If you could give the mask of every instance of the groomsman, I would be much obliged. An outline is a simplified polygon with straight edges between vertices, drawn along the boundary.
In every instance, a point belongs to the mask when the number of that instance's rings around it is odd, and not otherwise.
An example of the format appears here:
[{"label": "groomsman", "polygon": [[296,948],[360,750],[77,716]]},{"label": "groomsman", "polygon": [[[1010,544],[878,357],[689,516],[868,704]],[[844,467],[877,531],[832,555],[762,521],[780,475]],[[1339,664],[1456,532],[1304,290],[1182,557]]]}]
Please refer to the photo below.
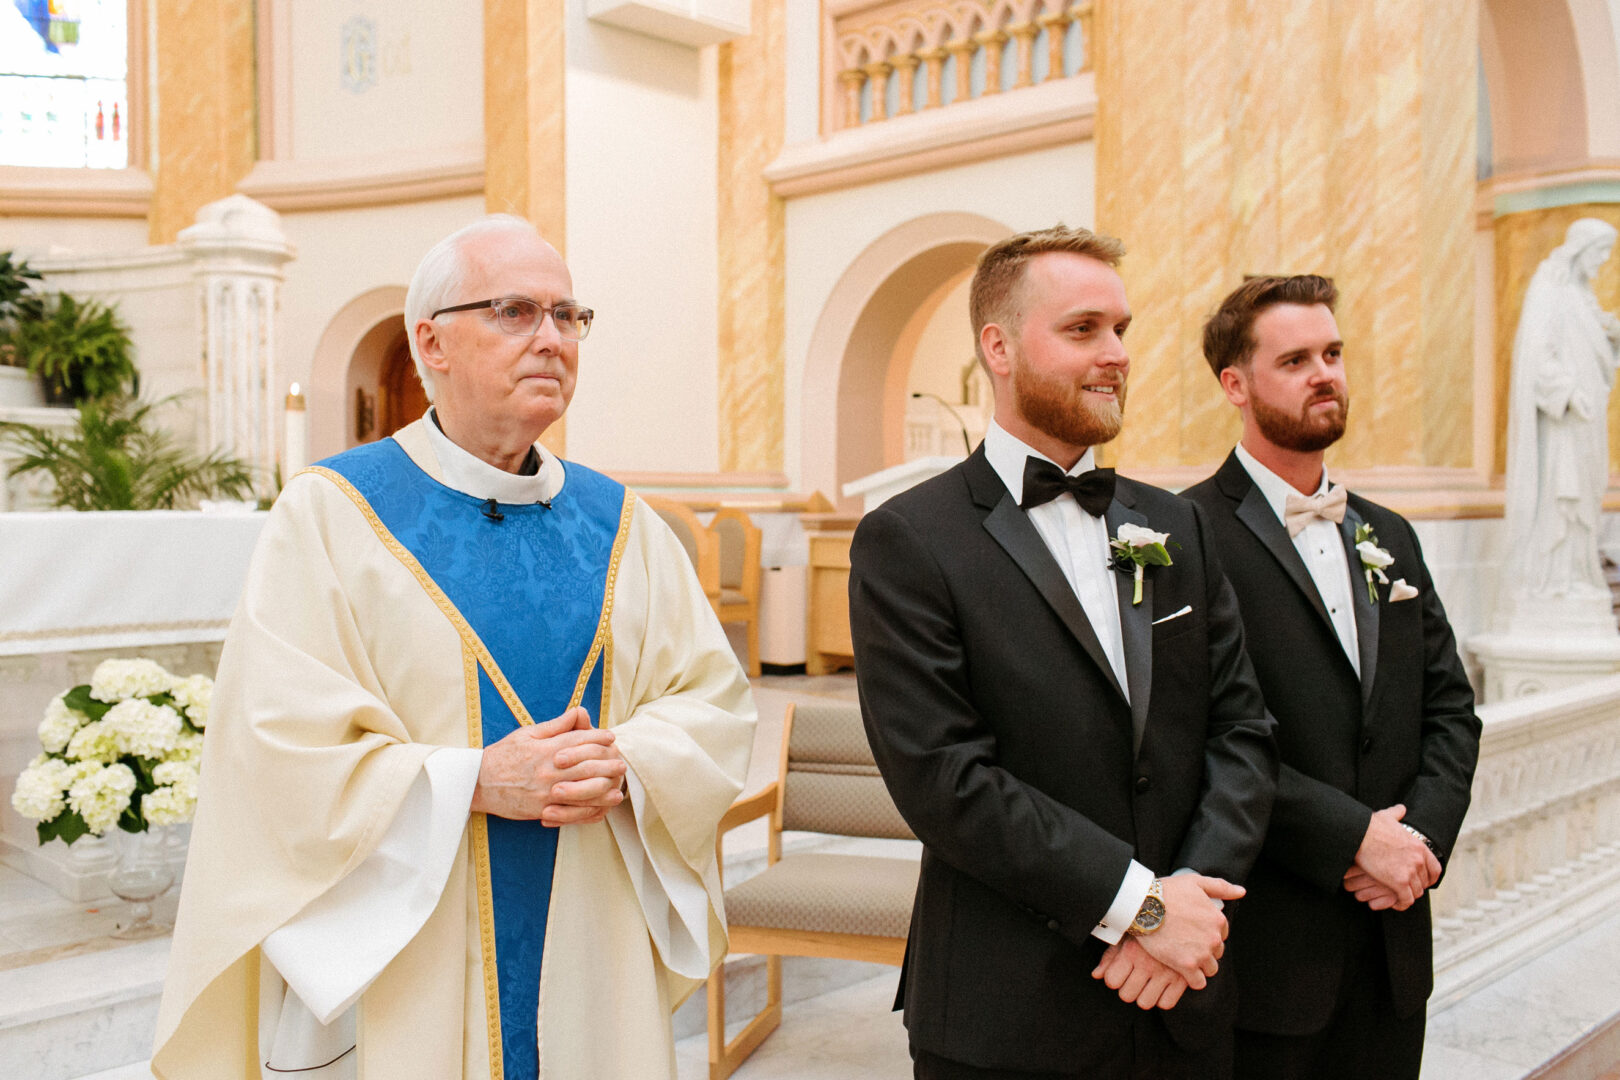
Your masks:
[{"label": "groomsman", "polygon": [[1229,961],[1240,993],[1234,1072],[1245,1080],[1418,1077],[1427,1002],[1433,983],[1428,890],[1438,881],[1469,804],[1481,725],[1450,627],[1410,524],[1397,514],[1330,483],[1322,456],[1345,432],[1349,398],[1332,281],[1315,275],[1251,278],[1226,299],[1204,329],[1204,353],[1228,400],[1243,416],[1243,439],[1216,474],[1183,494],[1206,511],[1221,559],[1238,597],[1249,649],[1269,710],[1277,719],[1282,769],[1268,837],[1232,926]]},{"label": "groomsman", "polygon": [[1118,240],[1063,226],[1008,238],[983,254],[969,292],[978,353],[994,384],[995,416],[982,446],[961,464],[865,515],[851,549],[851,618],[861,702],[872,749],[896,804],[925,846],[900,988],[917,1080],[1209,1080],[1228,1075],[1234,998],[1223,974],[1224,900],[1232,900],[1261,846],[1276,778],[1272,726],[1244,652],[1239,614],[1200,511],[1183,499],[1094,466],[1093,447],[1118,435],[1130,362],[1122,339],[1132,317],[1116,265],[1124,251]]}]

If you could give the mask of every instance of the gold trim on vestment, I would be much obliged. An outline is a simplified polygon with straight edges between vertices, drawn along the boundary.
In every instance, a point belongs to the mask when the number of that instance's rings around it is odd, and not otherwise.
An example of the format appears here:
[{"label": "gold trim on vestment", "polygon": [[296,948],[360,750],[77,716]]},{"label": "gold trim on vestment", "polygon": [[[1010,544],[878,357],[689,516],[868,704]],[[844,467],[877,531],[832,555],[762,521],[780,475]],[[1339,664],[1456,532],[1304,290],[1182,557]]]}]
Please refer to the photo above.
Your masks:
[{"label": "gold trim on vestment", "polygon": [[[501,1025],[490,861],[486,814],[474,813],[469,816],[469,839],[474,862],[490,1060],[491,1080],[503,1080],[504,1063]],[[463,646],[465,695],[470,747],[482,747],[481,704],[478,675],[478,658],[464,641]]]},{"label": "gold trim on vestment", "polygon": [[599,707],[599,722],[606,726],[607,720],[605,704],[608,699],[611,673],[611,619],[617,576],[627,539],[636,498],[635,494],[626,487],[622,505],[620,521],[611,553],[606,578],[602,610],[592,644],[578,677],[569,704],[570,709],[580,704],[595,661],[606,647],[609,651],[605,660],[602,703]]}]

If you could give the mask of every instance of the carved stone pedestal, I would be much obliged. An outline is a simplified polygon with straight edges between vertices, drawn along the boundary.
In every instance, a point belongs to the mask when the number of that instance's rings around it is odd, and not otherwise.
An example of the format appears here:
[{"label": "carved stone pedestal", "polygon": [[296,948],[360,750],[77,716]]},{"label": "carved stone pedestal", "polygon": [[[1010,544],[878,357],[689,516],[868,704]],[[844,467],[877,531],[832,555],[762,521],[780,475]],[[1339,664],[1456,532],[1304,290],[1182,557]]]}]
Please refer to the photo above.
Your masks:
[{"label": "carved stone pedestal", "polygon": [[1576,637],[1515,631],[1477,635],[1468,641],[1467,646],[1482,666],[1484,674],[1483,701],[1495,703],[1573,686],[1620,671],[1620,636],[1598,637],[1584,636]]}]

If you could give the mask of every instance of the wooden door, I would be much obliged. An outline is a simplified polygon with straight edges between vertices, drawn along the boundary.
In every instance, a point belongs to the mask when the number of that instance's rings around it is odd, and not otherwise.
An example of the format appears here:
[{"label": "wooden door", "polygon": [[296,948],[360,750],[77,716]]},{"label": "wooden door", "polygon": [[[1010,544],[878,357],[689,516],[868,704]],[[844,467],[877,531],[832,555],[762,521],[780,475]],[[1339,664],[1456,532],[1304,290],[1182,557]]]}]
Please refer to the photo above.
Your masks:
[{"label": "wooden door", "polygon": [[427,397],[415,370],[405,337],[402,332],[386,351],[379,381],[379,395],[378,410],[380,422],[377,438],[385,437],[423,416],[428,406]]}]

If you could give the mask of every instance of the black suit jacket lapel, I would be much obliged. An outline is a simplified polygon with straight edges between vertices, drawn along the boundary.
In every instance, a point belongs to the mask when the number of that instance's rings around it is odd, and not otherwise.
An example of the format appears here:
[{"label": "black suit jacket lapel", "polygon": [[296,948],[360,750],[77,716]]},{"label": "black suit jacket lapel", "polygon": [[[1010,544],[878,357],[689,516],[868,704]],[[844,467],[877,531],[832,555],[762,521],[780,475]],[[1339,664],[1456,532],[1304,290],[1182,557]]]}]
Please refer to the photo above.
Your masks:
[{"label": "black suit jacket lapel", "polygon": [[985,458],[982,445],[963,467],[976,504],[991,508],[983,526],[1026,576],[1096,664],[1113,690],[1124,696],[1111,664],[1073,589],[1039,533]]},{"label": "black suit jacket lapel", "polygon": [[1216,475],[1224,492],[1239,503],[1234,514],[1259,539],[1280,565],[1332,633],[1336,635],[1331,618],[1302,558],[1285,528],[1234,452]]},{"label": "black suit jacket lapel", "polygon": [[1377,648],[1379,637],[1379,606],[1369,598],[1365,572],[1355,544],[1354,533],[1364,521],[1354,508],[1347,507],[1345,517],[1338,527],[1347,553],[1358,643],[1362,697],[1364,706],[1369,702],[1376,672]]},{"label": "black suit jacket lapel", "polygon": [[[1152,682],[1152,652],[1153,572],[1144,573],[1142,603],[1133,605],[1134,575],[1121,573],[1116,574],[1120,622],[1133,728],[1133,753],[1139,753],[1148,713]],[[1120,486],[1105,516],[1110,536],[1117,536],[1121,524],[1128,523],[1149,527],[1147,517],[1133,508],[1133,500],[1128,490]]]}]

